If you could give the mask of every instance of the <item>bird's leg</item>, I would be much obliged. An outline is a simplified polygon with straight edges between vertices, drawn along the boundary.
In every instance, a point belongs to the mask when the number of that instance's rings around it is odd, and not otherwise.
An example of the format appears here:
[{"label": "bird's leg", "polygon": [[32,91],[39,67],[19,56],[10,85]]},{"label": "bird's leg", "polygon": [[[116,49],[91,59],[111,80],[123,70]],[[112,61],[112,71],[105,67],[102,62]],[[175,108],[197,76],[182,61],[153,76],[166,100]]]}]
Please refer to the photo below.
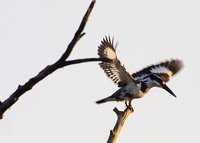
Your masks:
[{"label": "bird's leg", "polygon": [[128,108],[133,111],[132,105],[131,104],[131,100],[129,100],[129,103],[127,107]]},{"label": "bird's leg", "polygon": [[131,102],[130,100],[128,106],[128,107],[132,107]]},{"label": "bird's leg", "polygon": [[126,108],[127,107],[129,107],[129,104],[128,106],[127,101],[125,101]]}]

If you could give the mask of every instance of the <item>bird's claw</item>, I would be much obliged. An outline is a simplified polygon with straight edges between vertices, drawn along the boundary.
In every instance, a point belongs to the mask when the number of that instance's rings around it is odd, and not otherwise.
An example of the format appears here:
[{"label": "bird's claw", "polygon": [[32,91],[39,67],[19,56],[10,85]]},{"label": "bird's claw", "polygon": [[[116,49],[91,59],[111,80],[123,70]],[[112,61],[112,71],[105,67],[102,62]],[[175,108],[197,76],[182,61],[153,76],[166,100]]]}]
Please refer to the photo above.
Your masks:
[{"label": "bird's claw", "polygon": [[130,109],[132,108],[132,105],[129,103],[128,105],[125,101],[125,106]]},{"label": "bird's claw", "polygon": [[129,103],[128,105],[126,101],[125,103],[126,107],[127,108],[132,111],[134,111],[134,110],[130,102]]},{"label": "bird's claw", "polygon": [[128,109],[129,104],[128,106],[127,102],[125,102],[125,105]]}]

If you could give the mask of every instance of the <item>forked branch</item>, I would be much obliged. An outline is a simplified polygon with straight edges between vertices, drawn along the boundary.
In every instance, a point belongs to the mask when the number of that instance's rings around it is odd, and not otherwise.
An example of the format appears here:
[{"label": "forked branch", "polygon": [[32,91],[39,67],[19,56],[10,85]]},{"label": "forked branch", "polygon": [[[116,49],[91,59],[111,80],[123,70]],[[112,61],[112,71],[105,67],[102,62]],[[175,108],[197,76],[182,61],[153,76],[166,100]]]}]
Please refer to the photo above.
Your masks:
[{"label": "forked branch", "polygon": [[116,107],[112,110],[116,113],[117,117],[117,121],[113,129],[114,130],[110,130],[110,133],[107,143],[115,143],[118,137],[125,122],[127,118],[130,114],[134,112],[133,108],[132,107],[128,107],[123,111],[119,111]]},{"label": "forked branch", "polygon": [[99,61],[109,61],[105,59],[93,58],[79,59],[68,61],[66,61],[73,49],[76,44],[85,33],[83,31],[96,1],[94,0],[90,3],[90,4],[85,14],[82,19],[81,23],[72,40],[69,44],[66,50],[60,58],[60,59],[51,65],[46,66],[44,69],[39,72],[36,76],[32,78],[27,82],[23,85],[19,85],[17,89],[4,101],[2,103],[0,100],[0,119],[4,118],[3,117],[3,114],[20,98],[23,94],[32,89],[32,87],[42,80],[50,74],[57,70],[61,68],[69,65],[82,63],[86,62]]}]

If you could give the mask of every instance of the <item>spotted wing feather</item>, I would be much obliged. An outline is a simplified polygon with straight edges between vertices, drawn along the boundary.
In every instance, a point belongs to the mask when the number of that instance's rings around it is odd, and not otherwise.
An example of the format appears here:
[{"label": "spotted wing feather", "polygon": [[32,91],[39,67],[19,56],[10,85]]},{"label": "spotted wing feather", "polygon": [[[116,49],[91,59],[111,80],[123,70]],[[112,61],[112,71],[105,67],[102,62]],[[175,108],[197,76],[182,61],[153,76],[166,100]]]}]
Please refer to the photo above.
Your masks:
[{"label": "spotted wing feather", "polygon": [[101,42],[100,46],[98,46],[98,54],[100,58],[107,58],[111,60],[110,62],[102,62],[99,64],[100,66],[104,71],[109,78],[120,87],[127,84],[129,82],[133,82],[133,80],[131,76],[126,70],[125,68],[118,59],[115,50],[116,48],[114,46],[114,40],[109,37],[105,37]]}]

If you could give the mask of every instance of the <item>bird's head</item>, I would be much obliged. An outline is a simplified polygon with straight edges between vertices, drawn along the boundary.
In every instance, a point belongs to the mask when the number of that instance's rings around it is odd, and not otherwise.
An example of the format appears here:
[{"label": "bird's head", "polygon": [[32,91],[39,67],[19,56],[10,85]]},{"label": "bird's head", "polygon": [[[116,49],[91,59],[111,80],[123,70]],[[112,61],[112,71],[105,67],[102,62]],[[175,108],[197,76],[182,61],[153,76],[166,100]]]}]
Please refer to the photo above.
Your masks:
[{"label": "bird's head", "polygon": [[147,67],[142,70],[132,74],[133,78],[140,83],[141,83],[141,91],[145,92],[146,93],[150,88],[155,87],[159,87],[164,89],[168,92],[175,97],[176,97],[174,93],[167,87],[166,82],[168,82],[172,76],[173,76],[179,72],[183,67],[183,63],[181,60],[177,59],[173,59],[153,65]]},{"label": "bird's head", "polygon": [[156,75],[152,75],[151,77],[150,75],[150,81],[149,79],[148,85],[150,88],[153,87],[159,87],[164,89],[173,96],[176,97],[176,96],[168,86],[167,86],[165,81],[160,78],[160,77]]}]

